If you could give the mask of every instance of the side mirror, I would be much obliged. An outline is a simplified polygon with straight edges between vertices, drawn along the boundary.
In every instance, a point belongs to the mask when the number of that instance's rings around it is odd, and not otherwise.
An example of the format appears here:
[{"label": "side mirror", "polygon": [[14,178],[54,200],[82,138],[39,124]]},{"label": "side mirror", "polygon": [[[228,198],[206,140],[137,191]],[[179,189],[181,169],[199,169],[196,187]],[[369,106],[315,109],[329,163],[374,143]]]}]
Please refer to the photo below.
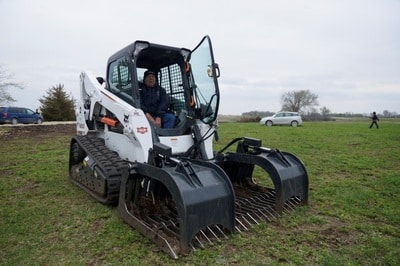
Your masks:
[{"label": "side mirror", "polygon": [[102,85],[104,82],[104,78],[102,77],[96,77],[97,81]]}]

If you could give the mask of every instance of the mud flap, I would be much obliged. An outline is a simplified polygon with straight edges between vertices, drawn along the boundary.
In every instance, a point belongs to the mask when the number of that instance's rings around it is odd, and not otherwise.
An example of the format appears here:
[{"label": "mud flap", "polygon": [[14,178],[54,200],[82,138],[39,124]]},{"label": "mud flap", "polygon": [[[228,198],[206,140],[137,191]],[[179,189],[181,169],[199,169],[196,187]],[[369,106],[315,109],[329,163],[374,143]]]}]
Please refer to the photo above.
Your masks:
[{"label": "mud flap", "polygon": [[[234,232],[235,214],[235,198],[233,188],[228,177],[219,166],[211,163],[192,161],[182,161],[173,167],[165,167],[161,168],[152,166],[147,164],[136,163],[124,172],[122,178],[118,209],[120,215],[124,221],[140,231],[143,234],[158,245],[161,249],[175,258],[181,253],[188,253],[192,240],[200,230],[205,229],[211,225],[219,225],[231,232]],[[150,178],[161,182],[167,189],[173,198],[176,207],[177,215],[177,222],[175,226],[178,232],[173,242],[168,234],[168,229],[165,222],[159,224],[160,229],[154,224],[150,224],[144,216],[136,215],[131,211],[131,205],[137,195],[134,195],[138,185],[143,178]]]},{"label": "mud flap", "polygon": [[246,146],[246,141],[253,144],[256,143],[253,139],[245,139],[244,143],[240,144],[237,153],[230,152],[226,153],[221,166],[229,176],[232,182],[243,182],[252,177],[255,164],[260,167],[269,174],[274,186],[276,195],[275,198],[275,208],[278,213],[282,213],[283,207],[288,200],[295,197],[299,199],[303,205],[308,203],[308,175],[304,164],[294,155],[290,153],[268,148],[260,147],[261,141],[253,146],[250,145]]}]

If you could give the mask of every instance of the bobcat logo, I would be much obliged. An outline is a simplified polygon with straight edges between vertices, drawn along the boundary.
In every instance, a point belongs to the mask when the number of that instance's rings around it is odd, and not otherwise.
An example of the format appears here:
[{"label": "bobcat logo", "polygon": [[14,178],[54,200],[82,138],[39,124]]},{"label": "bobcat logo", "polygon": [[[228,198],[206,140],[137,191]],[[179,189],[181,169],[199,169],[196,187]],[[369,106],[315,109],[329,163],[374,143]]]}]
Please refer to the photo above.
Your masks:
[{"label": "bobcat logo", "polygon": [[137,133],[144,134],[148,132],[148,131],[147,127],[138,127],[137,129]]},{"label": "bobcat logo", "polygon": [[129,115],[125,115],[124,113],[124,122],[126,122],[126,124],[129,120]]}]

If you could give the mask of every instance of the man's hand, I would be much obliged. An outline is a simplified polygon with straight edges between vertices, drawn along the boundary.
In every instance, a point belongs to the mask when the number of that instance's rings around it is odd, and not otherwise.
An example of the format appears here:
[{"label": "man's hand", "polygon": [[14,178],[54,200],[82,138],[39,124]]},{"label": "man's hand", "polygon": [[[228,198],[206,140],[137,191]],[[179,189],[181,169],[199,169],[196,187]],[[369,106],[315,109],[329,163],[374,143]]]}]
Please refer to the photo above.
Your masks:
[{"label": "man's hand", "polygon": [[154,118],[148,113],[146,113],[146,117],[150,122],[154,123],[157,127],[161,127],[161,118],[159,117]]},{"label": "man's hand", "polygon": [[156,117],[154,121],[156,122],[154,122],[157,127],[161,127],[161,118],[160,117]]}]

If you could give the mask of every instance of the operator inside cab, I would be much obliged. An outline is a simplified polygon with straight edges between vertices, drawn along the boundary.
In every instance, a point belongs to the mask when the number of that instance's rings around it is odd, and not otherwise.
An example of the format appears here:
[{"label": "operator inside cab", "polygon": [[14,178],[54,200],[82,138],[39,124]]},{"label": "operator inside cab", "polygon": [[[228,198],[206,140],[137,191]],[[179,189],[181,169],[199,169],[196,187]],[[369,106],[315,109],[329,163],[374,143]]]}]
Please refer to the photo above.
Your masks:
[{"label": "operator inside cab", "polygon": [[140,95],[140,100],[141,108],[150,122],[154,124],[158,127],[169,128],[173,128],[175,124],[175,115],[171,113],[167,112],[169,105],[169,101],[165,89],[158,85],[156,75],[154,71],[147,70],[144,74],[144,82],[141,86]]}]

